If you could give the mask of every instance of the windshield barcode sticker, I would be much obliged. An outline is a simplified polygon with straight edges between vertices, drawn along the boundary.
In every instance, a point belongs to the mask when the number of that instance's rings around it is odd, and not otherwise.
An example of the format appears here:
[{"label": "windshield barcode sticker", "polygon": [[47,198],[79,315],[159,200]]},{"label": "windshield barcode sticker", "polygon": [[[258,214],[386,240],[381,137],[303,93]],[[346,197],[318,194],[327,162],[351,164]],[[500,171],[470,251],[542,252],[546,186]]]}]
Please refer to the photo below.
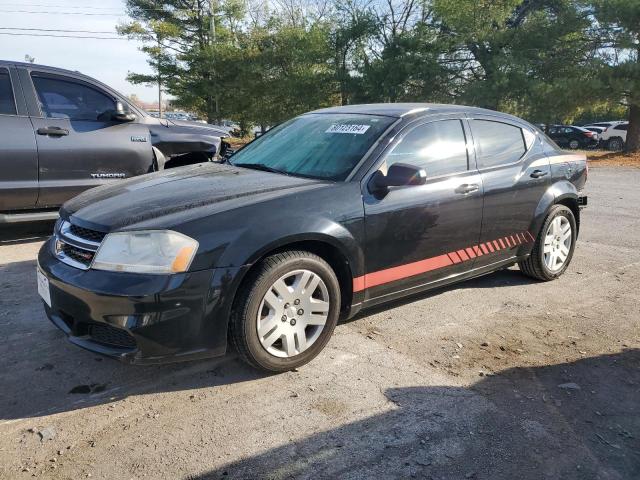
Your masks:
[{"label": "windshield barcode sticker", "polygon": [[368,125],[344,124],[334,124],[324,133],[331,133],[354,134],[363,134],[371,127]]}]

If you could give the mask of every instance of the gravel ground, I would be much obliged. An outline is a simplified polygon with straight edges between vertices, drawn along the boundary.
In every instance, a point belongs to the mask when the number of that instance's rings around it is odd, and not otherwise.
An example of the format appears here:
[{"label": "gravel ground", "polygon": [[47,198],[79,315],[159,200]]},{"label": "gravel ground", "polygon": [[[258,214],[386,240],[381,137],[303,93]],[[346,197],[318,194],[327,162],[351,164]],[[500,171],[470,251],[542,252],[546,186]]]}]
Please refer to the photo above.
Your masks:
[{"label": "gravel ground", "polygon": [[2,230],[0,241],[0,478],[243,479],[331,478],[350,479],[395,478],[457,479],[639,479],[640,467],[640,169],[593,168],[588,183],[590,206],[584,211],[581,237],[571,268],[559,281],[542,284],[523,278],[515,268],[407,300],[367,314],[339,326],[327,349],[313,362],[296,372],[270,376],[259,374],[240,363],[233,355],[215,360],[157,367],[125,366],[74,347],[46,320],[35,289],[35,255],[52,225],[29,225]]}]

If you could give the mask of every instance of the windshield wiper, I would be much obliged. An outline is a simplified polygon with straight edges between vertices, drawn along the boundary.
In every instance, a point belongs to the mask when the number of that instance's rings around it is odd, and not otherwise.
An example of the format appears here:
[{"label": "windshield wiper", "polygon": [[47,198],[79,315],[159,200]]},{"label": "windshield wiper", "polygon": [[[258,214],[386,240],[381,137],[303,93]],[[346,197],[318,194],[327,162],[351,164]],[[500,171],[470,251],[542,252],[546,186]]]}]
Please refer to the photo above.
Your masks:
[{"label": "windshield wiper", "polygon": [[239,163],[241,164],[232,164],[235,166],[264,171],[272,173],[283,174],[288,176],[292,175],[288,172],[271,167],[261,163],[249,163],[245,164]]}]

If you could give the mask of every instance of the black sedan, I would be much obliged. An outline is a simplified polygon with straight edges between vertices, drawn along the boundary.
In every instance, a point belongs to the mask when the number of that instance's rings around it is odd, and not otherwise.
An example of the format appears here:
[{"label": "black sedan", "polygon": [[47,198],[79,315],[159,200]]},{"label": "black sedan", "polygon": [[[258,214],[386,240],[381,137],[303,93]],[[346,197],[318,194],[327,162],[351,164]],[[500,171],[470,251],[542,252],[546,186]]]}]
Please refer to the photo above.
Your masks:
[{"label": "black sedan", "polygon": [[592,148],[597,146],[598,142],[598,137],[597,133],[581,127],[566,125],[553,125],[548,128],[547,134],[555,143],[564,148],[576,149],[583,148]]},{"label": "black sedan", "polygon": [[230,341],[249,364],[270,371],[286,371],[310,361],[326,346],[339,318],[349,318],[364,308],[518,264],[525,275],[548,282],[566,271],[574,251],[587,172],[585,156],[566,154],[531,125],[515,117],[476,108],[425,104],[383,104],[330,108],[299,116],[269,131],[232,156],[227,164],[201,164],[155,173],[87,191],[64,205],[53,237],[42,247],[38,259],[38,288],[48,316],[76,345],[129,362],[146,363],[223,355]]}]

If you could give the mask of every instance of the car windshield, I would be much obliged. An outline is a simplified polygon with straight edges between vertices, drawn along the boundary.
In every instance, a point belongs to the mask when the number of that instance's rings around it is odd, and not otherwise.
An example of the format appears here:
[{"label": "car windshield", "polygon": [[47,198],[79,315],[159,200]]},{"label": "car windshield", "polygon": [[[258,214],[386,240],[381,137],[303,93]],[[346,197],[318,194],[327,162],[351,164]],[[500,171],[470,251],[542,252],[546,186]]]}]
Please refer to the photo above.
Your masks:
[{"label": "car windshield", "polygon": [[307,114],[288,121],[272,129],[233,155],[230,160],[233,165],[259,169],[291,175],[336,181],[345,180],[369,149],[383,133],[396,119],[391,117],[357,114]]}]

